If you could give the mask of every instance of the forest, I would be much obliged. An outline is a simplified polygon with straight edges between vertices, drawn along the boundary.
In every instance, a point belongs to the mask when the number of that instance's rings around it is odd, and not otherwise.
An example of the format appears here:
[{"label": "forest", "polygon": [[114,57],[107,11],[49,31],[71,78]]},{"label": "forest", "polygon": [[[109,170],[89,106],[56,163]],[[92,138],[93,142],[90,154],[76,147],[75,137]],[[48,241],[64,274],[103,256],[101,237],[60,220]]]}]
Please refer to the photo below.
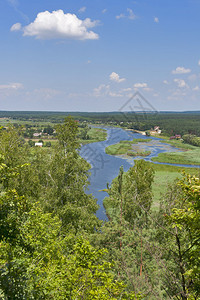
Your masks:
[{"label": "forest", "polygon": [[[104,188],[108,195],[104,200],[108,221],[100,221],[95,214],[98,209],[97,200],[88,192],[90,164],[80,156],[80,130],[76,121],[77,116],[67,117],[51,113],[50,117],[58,123],[55,127],[56,138],[51,147],[32,147],[30,143],[24,142],[24,131],[22,127],[10,124],[0,128],[0,183],[1,187],[0,204],[0,299],[7,300],[22,299],[100,299],[200,299],[200,229],[200,181],[198,173],[183,172],[182,177],[169,186],[160,199],[158,208],[154,209],[152,191],[155,174],[152,164],[142,160],[135,161],[135,165],[125,172],[121,166],[118,176]],[[134,116],[130,116],[129,126],[134,127],[134,122],[149,129],[154,124],[165,127],[166,133],[171,133],[182,134],[192,133],[197,136],[200,134],[199,115],[175,114],[166,114],[161,117],[151,116],[145,121],[134,121]],[[98,116],[81,116],[81,120],[90,118],[89,122],[120,123],[124,117],[117,114],[120,119],[110,121],[101,114],[100,121]],[[24,114],[19,113],[15,120],[25,120]],[[6,116],[2,113],[1,118],[13,118],[9,112]],[[27,114],[27,119],[34,118],[34,114]],[[58,121],[61,116],[63,123]]]},{"label": "forest", "polygon": [[5,124],[10,122],[18,124],[26,124],[31,122],[33,124],[49,123],[54,125],[63,121],[67,116],[71,116],[75,120],[79,121],[80,123],[85,122],[89,124],[99,124],[115,126],[121,126],[122,128],[126,128],[145,131],[149,130],[155,126],[159,126],[163,134],[167,136],[181,135],[189,134],[193,135],[200,136],[200,112],[148,112],[144,111],[138,112],[105,112],[101,113],[75,112],[35,112],[15,111],[0,111],[0,122]]}]

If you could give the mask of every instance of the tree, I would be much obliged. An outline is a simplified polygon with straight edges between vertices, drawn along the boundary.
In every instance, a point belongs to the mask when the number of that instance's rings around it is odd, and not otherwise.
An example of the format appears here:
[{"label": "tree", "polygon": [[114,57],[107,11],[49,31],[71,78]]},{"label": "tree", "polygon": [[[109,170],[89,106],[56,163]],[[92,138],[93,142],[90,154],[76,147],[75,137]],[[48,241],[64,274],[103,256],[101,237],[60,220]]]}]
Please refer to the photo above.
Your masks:
[{"label": "tree", "polygon": [[200,296],[200,259],[199,255],[200,251],[200,231],[199,227],[200,221],[200,180],[197,176],[185,175],[182,180],[178,183],[182,192],[182,197],[177,198],[170,214],[166,215],[166,217],[171,227],[174,232],[176,239],[176,245],[178,254],[178,258],[179,272],[181,273],[182,291],[182,299],[188,299],[191,295],[197,300]]},{"label": "tree", "polygon": [[51,159],[48,168],[48,185],[45,190],[44,201],[44,206],[47,211],[56,213],[62,221],[63,231],[73,230],[77,233],[82,230],[93,231],[98,227],[101,222],[98,220],[95,214],[98,208],[96,201],[93,196],[86,193],[87,187],[89,183],[88,180],[89,175],[88,171],[90,166],[79,154],[79,144],[77,140],[78,124],[69,117],[65,119],[64,123],[57,126],[56,129],[58,139],[58,143],[53,150],[51,154]]},{"label": "tree", "polygon": [[146,216],[149,211],[151,207],[152,199],[152,193],[151,188],[153,180],[154,175],[154,171],[149,165],[149,163],[142,160],[136,160],[134,167],[130,168],[126,174],[121,167],[120,172],[118,178],[113,181],[111,187],[106,190],[109,194],[109,198],[105,198],[105,206],[108,201],[115,210],[111,217],[114,218],[118,215],[122,216],[128,222],[133,225],[137,221],[141,220],[141,216]]},{"label": "tree", "polygon": [[[60,234],[62,224],[58,217],[48,213],[44,213],[39,203],[32,203],[23,196],[19,196],[15,190],[9,190],[0,196],[0,291],[1,299],[15,300],[36,299],[56,299],[60,300],[69,299],[106,299],[135,299],[135,293],[126,293],[125,286],[122,282],[116,280],[111,270],[112,264],[104,259],[105,250],[101,249],[96,249],[90,245],[90,243],[82,237],[76,238],[71,231],[65,238]],[[137,299],[142,298],[138,295]],[[18,176],[17,173],[12,176]]]},{"label": "tree", "polygon": [[149,244],[152,237],[152,228],[149,215],[151,214],[152,193],[151,188],[154,174],[153,170],[148,163],[142,160],[137,160],[133,168],[132,166],[125,174],[121,166],[118,177],[114,179],[110,187],[107,188],[108,197],[105,198],[104,203],[109,220],[101,229],[101,235],[96,236],[94,243],[99,245],[108,249],[108,260],[115,262],[113,269],[117,277],[126,282],[128,291],[134,290],[136,294],[140,292],[149,297],[151,294],[152,299],[161,299],[163,294],[160,288],[159,279],[155,277],[156,270],[155,269],[156,259],[150,255]]}]

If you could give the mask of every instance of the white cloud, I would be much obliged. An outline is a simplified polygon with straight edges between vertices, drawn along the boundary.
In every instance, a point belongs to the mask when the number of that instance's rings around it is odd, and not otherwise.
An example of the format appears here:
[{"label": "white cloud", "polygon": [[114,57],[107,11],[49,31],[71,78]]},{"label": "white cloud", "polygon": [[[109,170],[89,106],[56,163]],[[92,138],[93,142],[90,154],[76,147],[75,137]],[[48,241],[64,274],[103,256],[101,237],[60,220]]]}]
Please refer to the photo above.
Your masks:
[{"label": "white cloud", "polygon": [[186,74],[191,72],[191,69],[186,69],[183,67],[177,67],[176,69],[172,71],[172,74]]},{"label": "white cloud", "polygon": [[70,39],[85,40],[89,39],[93,40],[99,38],[98,34],[97,34],[92,31],[88,31],[88,28],[92,28],[98,25],[98,21],[91,21],[91,19],[87,18],[85,20],[81,20],[74,14],[67,13],[66,15],[62,10],[58,10],[51,12],[47,11],[39,13],[33,23],[30,24],[22,28],[24,33],[22,34],[25,36],[34,36],[38,39]]},{"label": "white cloud", "polygon": [[132,91],[132,88],[126,88],[121,90],[123,91],[121,92],[128,92]]},{"label": "white cloud", "polygon": [[107,12],[107,9],[103,9],[102,12],[103,14]]},{"label": "white cloud", "polygon": [[158,17],[154,17],[154,21],[155,23],[159,23],[159,21]]},{"label": "white cloud", "polygon": [[148,88],[148,87],[147,83],[135,83],[134,86],[134,88]]},{"label": "white cloud", "polygon": [[0,90],[14,90],[23,89],[23,84],[19,83],[9,83],[11,84],[1,85],[0,86]]},{"label": "white cloud", "polygon": [[17,31],[21,30],[22,27],[20,23],[15,23],[17,24],[13,24],[10,30],[11,31]]},{"label": "white cloud", "polygon": [[82,13],[86,11],[86,7],[84,7],[86,6],[82,7],[77,11],[80,13]]},{"label": "white cloud", "polygon": [[199,86],[196,86],[192,89],[195,91],[196,91],[200,90]]},{"label": "white cloud", "polygon": [[110,91],[108,94],[110,97],[123,97],[123,95],[119,93]]},{"label": "white cloud", "polygon": [[166,80],[164,80],[163,83],[167,85],[170,83]]},{"label": "white cloud", "polygon": [[116,19],[127,18],[133,20],[135,20],[137,17],[134,13],[132,9],[128,8],[127,9],[128,14],[126,15],[122,13],[122,14],[116,16]]},{"label": "white cloud", "polygon": [[98,86],[100,87],[94,88],[93,92],[93,96],[98,97],[103,97],[107,96],[112,97],[123,97],[122,93],[119,91],[111,91],[110,86],[110,85],[101,84],[101,85]]},{"label": "white cloud", "polygon": [[110,94],[109,93],[110,85],[101,84],[99,87],[95,88],[94,89],[94,96],[98,97],[106,95]]},{"label": "white cloud", "polygon": [[198,64],[200,67],[200,61],[199,59]]},{"label": "white cloud", "polygon": [[117,73],[113,72],[112,72],[109,77],[110,77],[110,80],[120,83],[126,80],[125,78],[120,78],[120,77]]},{"label": "white cloud", "polygon": [[186,83],[183,79],[179,79],[175,78],[174,80],[175,84],[176,82],[179,88],[188,87]]}]

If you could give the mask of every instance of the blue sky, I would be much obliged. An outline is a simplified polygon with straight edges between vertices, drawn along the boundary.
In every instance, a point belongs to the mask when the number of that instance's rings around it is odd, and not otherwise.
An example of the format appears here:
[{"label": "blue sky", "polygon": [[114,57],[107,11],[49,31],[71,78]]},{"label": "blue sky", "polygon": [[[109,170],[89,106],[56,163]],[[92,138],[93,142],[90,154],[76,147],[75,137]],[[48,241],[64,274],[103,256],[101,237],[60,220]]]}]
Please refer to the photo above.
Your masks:
[{"label": "blue sky", "polygon": [[32,1],[22,0],[0,0],[0,110],[35,110],[58,111],[118,111],[134,93],[139,91],[156,110],[161,111],[166,110],[171,111],[200,110],[200,0],[125,0],[79,0],[75,1],[67,0],[36,0]]}]

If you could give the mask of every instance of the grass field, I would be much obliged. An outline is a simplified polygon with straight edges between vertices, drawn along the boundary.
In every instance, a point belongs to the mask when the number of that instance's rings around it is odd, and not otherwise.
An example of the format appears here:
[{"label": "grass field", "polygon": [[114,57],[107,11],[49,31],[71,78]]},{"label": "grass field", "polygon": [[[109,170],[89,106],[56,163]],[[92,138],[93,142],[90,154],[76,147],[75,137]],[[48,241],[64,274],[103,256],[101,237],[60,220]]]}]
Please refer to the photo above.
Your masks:
[{"label": "grass field", "polygon": [[185,150],[192,150],[196,148],[196,147],[185,143],[181,140],[175,140],[177,139],[170,140],[169,137],[164,136],[160,136],[158,137],[164,140],[160,142],[165,143],[166,143],[171,145],[177,148],[179,148]]},{"label": "grass field", "polygon": [[200,169],[196,168],[186,168],[174,166],[158,164],[151,163],[151,165],[155,171],[155,175],[153,184],[152,188],[153,194],[153,209],[158,209],[160,200],[164,194],[168,191],[167,190],[168,185],[172,184],[178,177],[179,180],[182,176],[182,171],[184,171],[188,174],[195,175],[200,175]]},{"label": "grass field", "polygon": [[163,153],[161,153],[156,157],[152,158],[152,161],[155,161],[163,163],[185,164],[188,165],[200,165],[200,148],[198,147],[194,147],[193,145],[193,150],[189,150],[182,152]]},{"label": "grass field", "polygon": [[[153,168],[155,172],[153,186],[152,184],[153,199],[152,210],[158,210],[159,208],[160,202],[165,195],[168,189],[168,186],[172,184],[176,180],[181,179],[182,175],[182,171],[185,171],[186,174],[188,174],[200,176],[200,169],[196,168],[186,168],[174,166],[158,164],[150,163],[148,164]],[[107,201],[103,204],[105,204],[105,208],[107,209],[108,214],[112,214],[112,209],[111,205],[112,204]]]},{"label": "grass field", "polygon": [[[125,154],[130,155],[129,151],[133,150],[132,149],[132,145],[136,144],[140,142],[148,142],[152,140],[153,139],[134,139],[131,141],[120,141],[119,143],[106,147],[105,152],[110,155],[121,155]],[[141,151],[140,153],[142,157],[142,155],[144,152],[145,151]],[[140,155],[136,153],[134,154],[136,155],[132,154],[134,156]],[[146,155],[149,155],[151,153],[146,153]],[[132,153],[134,153],[133,151]]]}]

